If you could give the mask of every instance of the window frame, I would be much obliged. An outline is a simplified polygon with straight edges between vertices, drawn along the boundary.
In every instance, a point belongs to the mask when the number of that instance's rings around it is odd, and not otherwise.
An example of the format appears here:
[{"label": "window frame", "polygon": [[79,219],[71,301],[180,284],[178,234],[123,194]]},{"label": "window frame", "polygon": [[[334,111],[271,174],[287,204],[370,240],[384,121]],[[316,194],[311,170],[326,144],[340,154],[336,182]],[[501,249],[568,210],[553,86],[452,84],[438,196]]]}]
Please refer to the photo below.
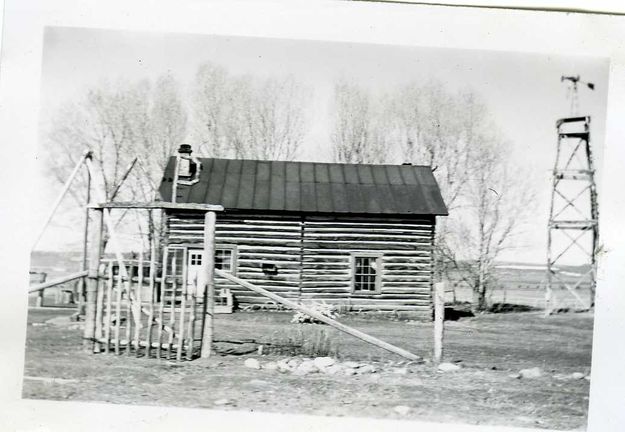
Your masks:
[{"label": "window frame", "polygon": [[[236,276],[237,271],[238,257],[238,250],[237,245],[231,244],[215,244],[215,259],[217,255],[217,250],[221,249],[222,250],[231,250],[231,270],[224,270],[231,274]],[[215,264],[216,265],[216,261]]]},{"label": "window frame", "polygon": [[[365,296],[375,294],[380,294],[381,290],[382,262],[383,254],[374,252],[352,252],[350,256],[351,290],[351,294],[359,296]],[[374,285],[374,289],[365,291],[356,289],[356,262],[357,258],[375,258],[376,269]]]},{"label": "window frame", "polygon": [[[215,244],[215,257],[216,257],[218,249],[227,250],[231,250],[231,269],[229,273],[236,276],[238,264],[238,250],[237,245],[231,244]],[[197,245],[192,246],[187,246],[187,252],[188,256],[187,261],[189,264],[190,254],[199,252],[204,260],[203,253],[205,249],[197,247]]]}]

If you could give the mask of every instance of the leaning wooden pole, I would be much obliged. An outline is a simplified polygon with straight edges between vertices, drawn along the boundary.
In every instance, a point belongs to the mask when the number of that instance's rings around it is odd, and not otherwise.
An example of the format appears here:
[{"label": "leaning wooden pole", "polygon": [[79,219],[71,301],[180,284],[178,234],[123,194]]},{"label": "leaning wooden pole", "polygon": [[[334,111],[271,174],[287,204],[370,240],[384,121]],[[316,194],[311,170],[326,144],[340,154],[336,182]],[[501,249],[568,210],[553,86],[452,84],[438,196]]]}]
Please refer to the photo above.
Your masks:
[{"label": "leaning wooden pole", "polygon": [[216,212],[209,211],[205,213],[204,228],[204,251],[202,263],[202,271],[205,276],[204,301],[204,317],[201,352],[201,358],[206,358],[210,357],[213,343],[214,327],[214,298],[215,290],[214,277],[215,273],[214,262]]},{"label": "leaning wooden pole", "polygon": [[83,348],[93,353],[96,321],[96,302],[98,286],[98,273],[100,261],[102,237],[103,213],[102,209],[95,209],[95,215],[91,232],[91,236],[87,284],[84,333]]},{"label": "leaning wooden pole", "polygon": [[[337,329],[390,352],[394,353],[411,360],[422,360],[422,358],[401,348],[395,346],[339,322],[307,307],[289,300],[248,282],[222,270],[214,269],[214,273],[221,277],[225,278],[255,292],[282,304],[288,307],[302,312]],[[201,349],[204,350],[204,344]]]},{"label": "leaning wooden pole", "polygon": [[49,288],[69,282],[79,279],[83,278],[88,275],[88,271],[82,271],[75,273],[52,280],[43,283],[30,286],[28,290],[29,293],[40,291]]},{"label": "leaning wooden pole", "polygon": [[63,188],[56,200],[53,204],[51,209],[44,223],[38,232],[32,245],[31,249],[34,250],[43,235],[51,220],[66,194],[67,194],[74,179],[78,173],[83,163],[87,160],[91,158],[91,151],[85,151],[76,165],[74,169],[65,183]]}]

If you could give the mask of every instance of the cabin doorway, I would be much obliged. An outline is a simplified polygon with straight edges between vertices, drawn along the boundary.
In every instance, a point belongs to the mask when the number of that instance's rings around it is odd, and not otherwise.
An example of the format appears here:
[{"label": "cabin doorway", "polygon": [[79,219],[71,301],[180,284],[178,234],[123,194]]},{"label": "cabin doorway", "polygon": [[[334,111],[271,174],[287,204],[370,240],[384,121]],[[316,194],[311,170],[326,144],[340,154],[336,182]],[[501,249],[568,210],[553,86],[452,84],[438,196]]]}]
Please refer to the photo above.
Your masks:
[{"label": "cabin doorway", "polygon": [[187,257],[187,275],[186,279],[187,283],[187,291],[195,293],[198,297],[202,292],[202,287],[205,287],[202,269],[203,257],[203,250],[199,249],[189,249]]}]

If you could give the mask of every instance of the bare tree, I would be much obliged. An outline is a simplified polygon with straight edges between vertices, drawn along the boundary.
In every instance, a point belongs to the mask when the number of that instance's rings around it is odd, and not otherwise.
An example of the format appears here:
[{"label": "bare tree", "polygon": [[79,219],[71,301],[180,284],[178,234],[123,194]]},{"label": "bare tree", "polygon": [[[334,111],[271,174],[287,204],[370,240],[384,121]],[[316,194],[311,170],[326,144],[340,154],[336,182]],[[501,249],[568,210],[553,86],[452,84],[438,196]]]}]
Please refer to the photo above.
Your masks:
[{"label": "bare tree", "polygon": [[[105,198],[109,201],[116,190],[123,199],[136,199],[149,200],[154,197],[155,188],[162,174],[165,158],[171,154],[174,146],[185,137],[186,115],[178,94],[177,84],[171,76],[165,76],[158,79],[154,87],[146,80],[135,83],[118,82],[114,85],[104,84],[91,90],[80,100],[66,105],[57,112],[53,119],[46,148],[46,160],[53,177],[63,182],[85,149],[92,150],[94,159],[101,168]],[[122,188],[118,188],[129,163],[137,156],[141,158],[144,170],[134,170]],[[74,196],[80,203],[84,203],[86,175],[81,180],[83,187],[73,188]],[[145,230],[151,233],[152,223],[151,218]],[[121,223],[125,213],[116,222]]]},{"label": "bare tree", "polygon": [[493,286],[494,262],[503,250],[514,245],[514,238],[522,226],[526,213],[530,211],[531,193],[525,174],[516,173],[509,169],[509,151],[492,123],[486,106],[473,91],[450,93],[440,83],[431,82],[421,85],[413,84],[402,87],[389,95],[376,96],[351,84],[338,83],[335,90],[336,116],[331,137],[337,161],[367,163],[389,162],[393,159],[392,152],[397,151],[402,161],[432,167],[450,215],[438,220],[434,254],[434,270],[438,278],[459,275],[475,291],[475,309],[485,309],[488,290]]},{"label": "bare tree", "polygon": [[368,92],[356,85],[341,81],[334,86],[334,122],[330,137],[333,146],[334,158],[337,162],[354,163],[380,163],[386,161],[392,157],[393,152],[391,148],[392,138],[388,127],[386,114],[387,107],[384,102],[377,99]]},{"label": "bare tree", "polygon": [[291,160],[295,157],[303,138],[305,128],[303,103],[305,99],[305,90],[292,77],[280,78],[258,79],[248,76],[233,76],[219,66],[208,63],[199,68],[194,86],[194,136],[200,144],[200,153],[215,157],[233,156],[239,158],[274,159]]},{"label": "bare tree", "polygon": [[464,280],[472,289],[474,294],[473,309],[480,311],[487,309],[487,296],[495,284],[495,261],[504,250],[515,246],[516,236],[523,232],[523,225],[532,208],[534,194],[529,186],[527,170],[512,169],[508,156],[509,148],[502,140],[492,135],[482,135],[478,137],[479,144],[471,148],[471,169],[462,198],[462,210],[451,219],[446,244],[454,253],[449,255]]}]

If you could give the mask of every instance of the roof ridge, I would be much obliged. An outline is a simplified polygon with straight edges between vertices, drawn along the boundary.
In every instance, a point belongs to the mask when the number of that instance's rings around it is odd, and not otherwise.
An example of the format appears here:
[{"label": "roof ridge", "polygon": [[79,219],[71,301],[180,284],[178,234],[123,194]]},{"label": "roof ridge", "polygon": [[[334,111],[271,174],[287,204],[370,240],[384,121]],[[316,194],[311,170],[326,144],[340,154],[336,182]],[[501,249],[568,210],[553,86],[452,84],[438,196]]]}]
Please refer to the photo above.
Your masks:
[{"label": "roof ridge", "polygon": [[431,168],[432,165],[423,164],[401,163],[397,164],[385,163],[356,163],[334,162],[315,161],[303,160],[286,160],[264,159],[238,158],[209,157],[196,157],[200,160],[217,160],[230,161],[235,160],[255,162],[264,162],[269,163],[273,162],[294,163],[300,164],[303,163],[322,164],[327,165],[340,165],[363,166],[361,165],[370,166],[390,166],[397,167],[406,166],[424,168]]}]

